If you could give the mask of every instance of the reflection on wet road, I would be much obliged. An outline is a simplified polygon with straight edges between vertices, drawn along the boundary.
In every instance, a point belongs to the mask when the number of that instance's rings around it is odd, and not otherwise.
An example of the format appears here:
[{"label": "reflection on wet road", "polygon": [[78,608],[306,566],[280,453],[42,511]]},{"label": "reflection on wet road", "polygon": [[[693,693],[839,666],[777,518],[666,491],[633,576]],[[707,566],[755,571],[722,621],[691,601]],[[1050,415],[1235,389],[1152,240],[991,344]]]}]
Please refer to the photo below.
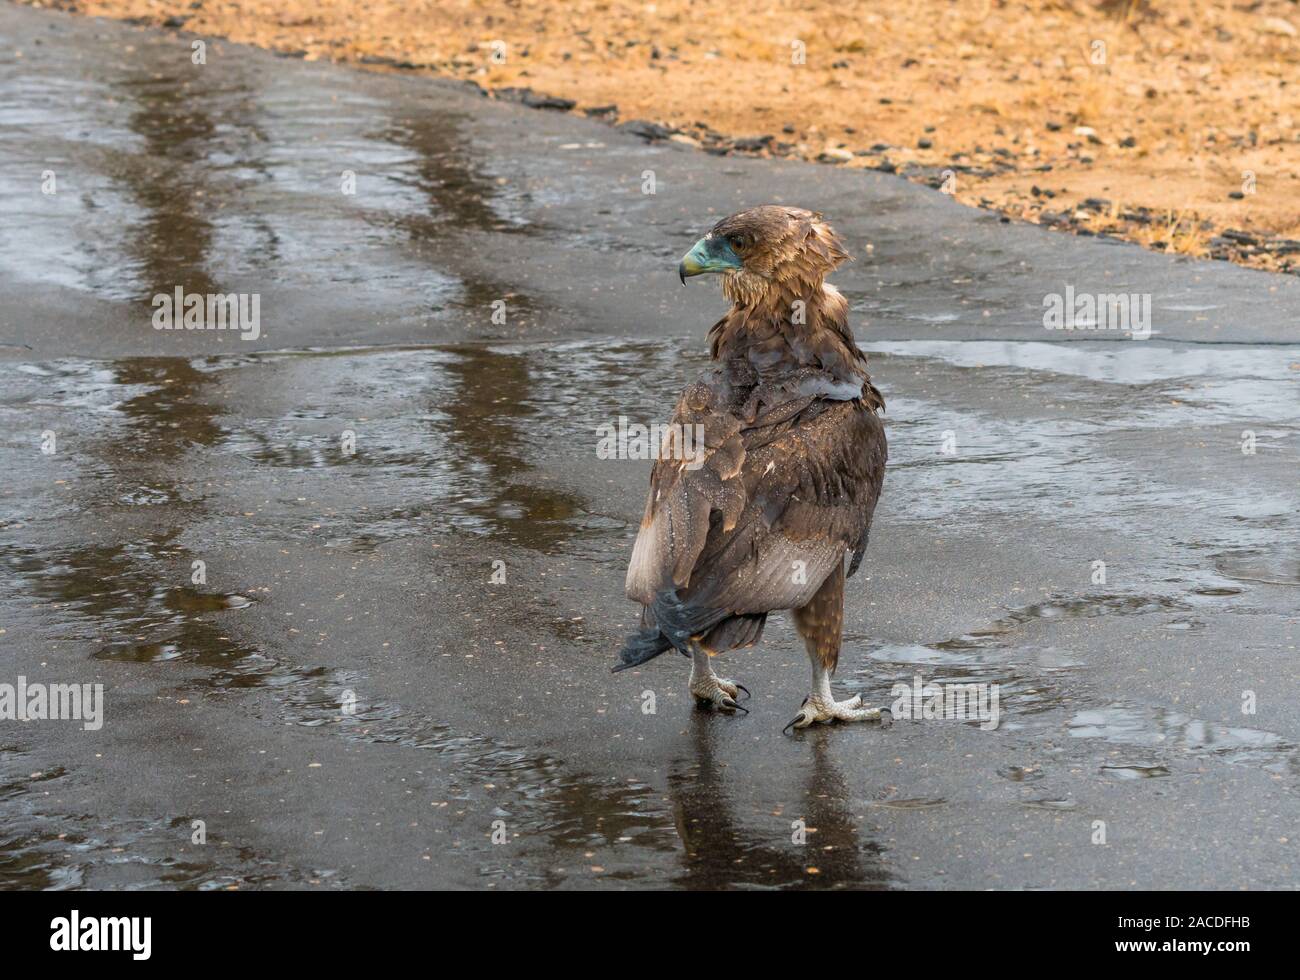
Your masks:
[{"label": "reflection on wet road", "polygon": [[[0,62],[5,94],[0,100],[7,166],[0,170],[0,239],[5,247],[2,269],[24,281],[53,283],[106,300],[127,302],[133,323],[149,324],[151,297],[182,286],[189,294],[252,290],[284,298],[327,287],[363,292],[373,316],[492,325],[485,313],[496,299],[509,303],[512,328],[527,327],[537,314],[526,292],[467,259],[475,236],[536,232],[522,208],[518,189],[498,180],[465,131],[469,117],[463,107],[425,102],[415,111],[359,90],[344,74],[280,78],[261,61],[224,61],[218,72],[195,72],[186,44],[153,43],[148,57],[136,48],[156,39],[130,34],[127,42],[71,79],[32,81],[21,57]],[[60,22],[15,26],[14,47],[30,46],[49,59],[80,58],[77,35]],[[32,195],[29,176],[50,175],[52,192]],[[269,324],[284,337],[304,324]]]},{"label": "reflection on wet road", "polygon": [[[247,567],[227,589],[192,580],[194,562],[264,543],[287,555],[325,548],[363,561],[402,541],[428,541],[448,554],[436,567],[440,590],[468,591],[482,637],[539,614],[536,602],[482,586],[484,553],[591,566],[605,595],[616,595],[645,463],[595,460],[596,425],[621,415],[654,420],[668,412],[677,382],[704,362],[675,344],[611,341],[596,345],[460,345],[95,362],[1,363],[3,425],[11,434],[53,429],[74,446],[33,467],[27,441],[7,439],[1,463],[17,477],[0,534],[0,570],[8,635],[38,636],[60,678],[80,676],[85,662],[116,663],[162,698],[220,702],[253,726],[284,726],[397,751],[384,765],[406,768],[405,753],[429,753],[463,812],[501,821],[518,844],[508,860],[481,837],[460,844],[485,880],[562,886],[587,864],[623,885],[885,887],[908,880],[865,821],[871,813],[945,810],[943,797],[857,799],[835,731],[808,736],[808,756],[778,784],[746,786],[721,736],[728,721],[695,712],[660,776],[632,779],[502,734],[488,718],[469,729],[440,718],[438,699],[372,696],[365,666],[318,661],[292,635],[266,628],[259,574]],[[1078,589],[1007,609],[963,634],[907,646],[877,640],[870,621],[849,626],[843,684],[872,698],[919,672],[936,681],[999,683],[1005,716],[996,738],[1038,739],[1065,729],[1088,754],[1087,741],[1268,769],[1300,791],[1295,742],[1279,734],[1089,692],[1090,652],[1070,631],[1097,621],[1136,621],[1183,633],[1248,607],[1261,574],[1288,583],[1300,519],[1284,505],[1292,489],[1262,468],[1247,501],[1232,487],[1188,479],[1181,462],[1135,459],[1128,437],[1137,431],[1195,429],[1199,438],[1232,440],[1243,419],[1268,415],[1259,452],[1291,467],[1299,418],[1279,411],[1299,349],[1237,350],[1182,377],[1163,368],[1141,375],[1101,344],[1092,358],[1006,344],[991,352],[896,343],[873,354],[878,378],[907,392],[890,398],[893,447],[885,519],[896,528],[1000,528],[1028,521],[1065,533],[1103,526],[1145,538],[1144,580]],[[95,880],[99,852],[117,834],[128,849],[158,849],[168,814],[147,825],[101,813],[102,843],[19,832],[5,847],[8,880],[52,887]],[[257,850],[198,867],[164,848],[131,871],[138,883],[191,886],[349,881],[316,868],[259,868]],[[598,684],[616,631],[600,603],[587,609],[588,630],[560,629],[552,640]],[[16,814],[42,781],[79,779],[73,766],[11,777],[3,806]],[[1162,768],[1146,755],[1095,767],[1110,778]],[[389,561],[373,571],[397,590],[410,572]],[[790,843],[794,820],[811,830],[814,852]],[[1247,381],[1259,404],[1215,397]],[[435,622],[432,649],[455,650],[454,637]],[[416,632],[427,614],[417,605],[401,612]],[[1194,526],[1152,517],[1163,513],[1198,516]],[[11,766],[30,750],[17,743],[5,750]],[[957,434],[957,452],[943,452],[944,430]]]}]

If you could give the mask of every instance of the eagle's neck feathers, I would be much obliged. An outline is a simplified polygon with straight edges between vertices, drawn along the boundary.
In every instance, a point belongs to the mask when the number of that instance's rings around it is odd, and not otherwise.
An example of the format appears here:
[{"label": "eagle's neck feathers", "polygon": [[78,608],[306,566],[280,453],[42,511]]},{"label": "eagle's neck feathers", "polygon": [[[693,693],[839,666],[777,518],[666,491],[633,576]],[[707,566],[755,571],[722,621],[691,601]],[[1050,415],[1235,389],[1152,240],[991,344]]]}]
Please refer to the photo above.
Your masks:
[{"label": "eagle's neck feathers", "polygon": [[825,277],[850,256],[834,233],[815,213],[800,213],[793,233],[770,235],[740,268],[722,275],[722,290],[733,306],[709,331],[712,360],[727,366],[732,383],[743,389],[747,384],[777,382],[810,369],[829,375],[839,385],[849,385],[859,390],[862,402],[872,409],[883,408],[883,401],[870,382],[864,354],[859,350],[848,322],[848,301]]},{"label": "eagle's neck feathers", "polygon": [[839,381],[868,381],[865,356],[858,349],[848,322],[848,302],[834,286],[818,281],[814,291],[805,283],[779,283],[765,279],[761,294],[749,273],[725,277],[732,290],[733,307],[710,331],[711,356],[717,361],[745,360],[763,377],[771,379],[811,366],[828,372]]}]

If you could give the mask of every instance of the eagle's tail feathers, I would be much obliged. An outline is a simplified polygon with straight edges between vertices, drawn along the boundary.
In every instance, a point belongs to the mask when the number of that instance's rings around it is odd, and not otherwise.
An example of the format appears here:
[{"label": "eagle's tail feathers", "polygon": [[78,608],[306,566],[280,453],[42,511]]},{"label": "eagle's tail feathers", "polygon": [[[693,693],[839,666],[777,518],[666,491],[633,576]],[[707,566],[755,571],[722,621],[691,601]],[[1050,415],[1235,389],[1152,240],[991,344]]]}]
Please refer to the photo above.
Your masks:
[{"label": "eagle's tail feathers", "polygon": [[644,627],[628,638],[619,654],[619,662],[612,667],[612,672],[618,672],[641,664],[672,648],[672,644],[654,627]]},{"label": "eagle's tail feathers", "polygon": [[702,608],[679,598],[675,590],[663,590],[655,595],[643,618],[646,623],[637,633],[628,638],[619,654],[619,662],[611,669],[616,672],[641,664],[674,647],[685,655],[691,655],[693,638],[708,631],[730,615],[727,611]]}]

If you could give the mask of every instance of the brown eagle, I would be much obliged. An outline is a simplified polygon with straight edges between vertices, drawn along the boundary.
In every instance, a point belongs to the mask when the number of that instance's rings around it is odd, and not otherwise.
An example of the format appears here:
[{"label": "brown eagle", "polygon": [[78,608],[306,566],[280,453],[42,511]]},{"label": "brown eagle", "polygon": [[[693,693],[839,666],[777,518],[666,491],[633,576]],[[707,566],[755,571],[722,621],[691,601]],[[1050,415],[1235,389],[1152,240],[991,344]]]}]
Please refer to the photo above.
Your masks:
[{"label": "brown eagle", "polygon": [[[787,729],[820,721],[878,719],[880,710],[862,706],[860,697],[835,702],[829,683],[840,653],[845,579],[856,572],[864,553],[887,462],[881,395],[871,383],[847,320],[848,301],[823,278],[849,256],[820,213],[768,204],[740,212],[717,223],[681,260],[679,277],[718,273],[732,308],[709,331],[712,365],[682,393],[652,474],[649,496],[626,578],[627,596],[643,605],[640,629],[625,642],[616,671],[639,665],[672,648],[693,659],[689,690],[702,702],[734,712],[742,686],[713,674],[710,656],[758,643],[768,613],[789,608],[812,663],[812,691]],[[693,453],[680,451],[689,441],[682,433],[697,433]]]}]

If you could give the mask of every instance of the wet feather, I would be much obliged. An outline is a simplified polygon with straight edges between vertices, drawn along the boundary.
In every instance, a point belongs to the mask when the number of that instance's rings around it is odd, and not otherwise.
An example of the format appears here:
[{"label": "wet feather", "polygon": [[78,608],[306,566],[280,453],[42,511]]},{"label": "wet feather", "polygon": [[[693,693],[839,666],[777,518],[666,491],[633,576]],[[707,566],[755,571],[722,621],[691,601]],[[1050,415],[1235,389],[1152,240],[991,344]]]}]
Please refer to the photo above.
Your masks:
[{"label": "wet feather", "polygon": [[626,643],[615,670],[633,666],[673,647],[687,653],[696,643],[712,653],[757,643],[768,612],[797,609],[796,624],[810,630],[832,669],[839,650],[845,557],[851,556],[850,575],[861,562],[885,469],[884,401],[870,379],[848,323],[848,301],[823,278],[849,255],[819,214],[796,208],[766,205],[723,219],[710,233],[736,242],[744,266],[723,276],[723,291],[733,306],[708,332],[712,364],[680,397],[672,421],[679,426],[700,425],[704,434],[703,465],[686,469],[666,451],[654,466],[648,500],[627,576],[626,594],[643,605],[642,628]]}]

